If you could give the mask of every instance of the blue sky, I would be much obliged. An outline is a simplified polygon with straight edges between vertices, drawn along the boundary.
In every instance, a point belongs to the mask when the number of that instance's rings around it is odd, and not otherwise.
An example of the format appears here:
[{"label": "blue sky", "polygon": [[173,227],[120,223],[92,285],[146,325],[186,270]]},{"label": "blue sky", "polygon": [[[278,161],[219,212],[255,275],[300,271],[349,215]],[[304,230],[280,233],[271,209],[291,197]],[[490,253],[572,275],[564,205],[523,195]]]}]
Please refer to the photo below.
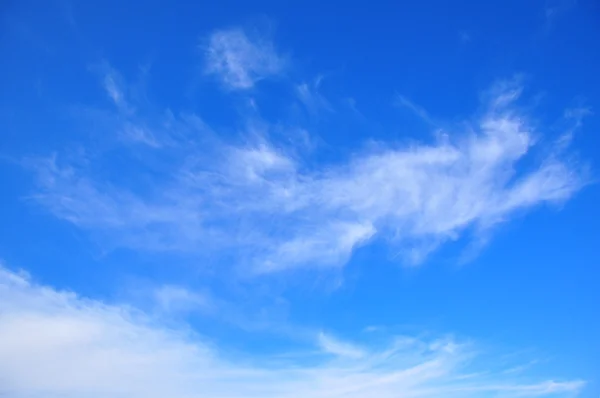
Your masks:
[{"label": "blue sky", "polygon": [[597,397],[600,393],[600,274],[598,186],[599,127],[600,7],[592,0],[365,2],[207,2],[33,1],[8,2],[1,6],[0,67],[0,396],[10,397],[323,397]]}]

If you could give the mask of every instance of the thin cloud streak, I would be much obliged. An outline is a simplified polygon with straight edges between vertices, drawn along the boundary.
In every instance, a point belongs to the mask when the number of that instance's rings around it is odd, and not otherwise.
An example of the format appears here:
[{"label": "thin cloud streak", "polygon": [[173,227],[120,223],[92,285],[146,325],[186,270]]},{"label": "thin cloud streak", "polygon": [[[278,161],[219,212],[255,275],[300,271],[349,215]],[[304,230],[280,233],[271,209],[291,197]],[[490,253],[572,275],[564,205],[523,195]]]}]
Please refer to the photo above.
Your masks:
[{"label": "thin cloud streak", "polygon": [[180,398],[287,397],[356,398],[374,394],[383,398],[412,397],[482,397],[492,395],[506,397],[575,396],[585,384],[582,380],[556,381],[549,379],[534,380],[528,377],[516,377],[492,371],[476,359],[475,352],[469,345],[446,339],[426,341],[413,338],[400,338],[387,348],[365,350],[360,356],[336,355],[333,359],[329,356],[332,346],[338,354],[358,353],[350,344],[330,338],[325,340],[326,351],[309,349],[305,356],[245,357],[226,355],[227,350],[187,330],[176,330],[162,326],[159,320],[128,307],[109,305],[35,283],[25,276],[0,267],[0,394],[12,398],[60,397],[65,398],[169,397]]},{"label": "thin cloud streak", "polygon": [[426,110],[422,107],[416,104],[410,100],[406,97],[399,94],[396,99],[396,105],[408,109],[423,121],[428,124],[435,126],[436,124],[432,119]]}]

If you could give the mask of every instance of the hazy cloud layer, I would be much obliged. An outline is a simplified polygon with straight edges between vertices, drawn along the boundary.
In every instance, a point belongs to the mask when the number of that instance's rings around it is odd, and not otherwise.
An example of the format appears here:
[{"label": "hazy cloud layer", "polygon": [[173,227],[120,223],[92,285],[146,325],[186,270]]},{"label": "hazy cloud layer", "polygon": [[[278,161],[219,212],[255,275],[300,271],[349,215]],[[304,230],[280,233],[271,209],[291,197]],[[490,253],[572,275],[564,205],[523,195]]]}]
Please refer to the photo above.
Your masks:
[{"label": "hazy cloud layer", "polygon": [[227,356],[225,350],[188,331],[171,329],[160,326],[160,322],[130,308],[108,305],[34,283],[24,276],[0,267],[0,395],[16,398],[123,397],[223,398],[234,397],[323,397],[364,397],[376,391],[378,397],[486,397],[492,395],[498,397],[574,396],[585,384],[579,380],[555,381],[551,379],[533,379],[520,372],[507,373],[495,366],[479,363],[473,345],[446,339],[424,340],[406,336],[393,339],[389,346],[376,349],[359,348],[324,334],[318,336],[320,349],[309,347],[305,352],[268,358],[258,355],[251,358]]}]

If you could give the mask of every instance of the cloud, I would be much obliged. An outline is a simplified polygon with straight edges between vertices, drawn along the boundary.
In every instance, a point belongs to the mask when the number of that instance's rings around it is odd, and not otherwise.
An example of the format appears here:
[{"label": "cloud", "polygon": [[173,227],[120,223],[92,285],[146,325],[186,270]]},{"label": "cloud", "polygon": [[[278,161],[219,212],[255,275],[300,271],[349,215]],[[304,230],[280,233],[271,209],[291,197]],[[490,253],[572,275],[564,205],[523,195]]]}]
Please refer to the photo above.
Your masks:
[{"label": "cloud", "polygon": [[581,107],[570,108],[565,111],[565,118],[570,119],[575,121],[575,128],[580,127],[584,118],[593,114],[591,108],[587,107],[579,106]]},{"label": "cloud", "polygon": [[252,88],[258,81],[281,73],[285,66],[286,62],[275,50],[273,45],[270,41],[263,37],[250,38],[242,29],[217,30],[209,37],[206,52],[206,69],[207,73],[216,75],[226,87],[232,90],[243,90]]},{"label": "cloud", "polygon": [[162,146],[162,144],[154,135],[151,130],[142,126],[131,123],[126,123],[123,127],[120,132],[121,138],[126,142],[141,144],[145,145],[152,148],[158,148]]},{"label": "cloud", "polygon": [[101,64],[93,66],[92,69],[96,71],[100,75],[102,86],[106,94],[116,107],[119,112],[124,115],[128,115],[132,114],[134,110],[132,105],[127,98],[128,95],[126,83],[121,75],[104,60]]},{"label": "cloud", "polygon": [[[153,118],[142,118],[140,114],[139,99],[145,97],[143,82],[147,78],[148,70],[147,66],[140,69],[140,82],[136,85],[131,85],[113,68],[106,61],[97,68],[101,76],[103,87],[107,95],[113,102],[116,108],[114,112],[108,112],[105,118],[109,119],[117,126],[118,136],[123,143],[131,144],[144,145],[155,149],[172,143],[166,137],[165,131],[168,124],[168,109],[163,120],[157,123]],[[90,110],[94,113],[99,110]]]},{"label": "cloud", "polygon": [[552,28],[562,16],[576,6],[577,2],[576,0],[551,0],[546,2],[544,9],[545,29],[548,30]]},{"label": "cloud", "polygon": [[512,104],[522,96],[524,88],[522,84],[525,76],[518,75],[511,79],[504,79],[496,81],[490,88],[490,89],[482,93],[482,99],[488,102],[489,106],[492,111],[501,110]]},{"label": "cloud", "polygon": [[[171,137],[186,137],[182,144],[161,149],[169,162],[153,176],[151,188],[142,193],[96,178],[87,162],[73,163],[55,157],[29,162],[37,176],[38,190],[32,198],[55,215],[89,231],[111,245],[153,251],[176,251],[193,254],[225,252],[236,257],[236,265],[261,273],[297,268],[341,267],[348,261],[356,248],[376,239],[382,239],[409,264],[419,264],[445,243],[462,237],[489,238],[493,227],[542,204],[560,204],[570,199],[586,182],[584,169],[573,161],[564,142],[540,144],[543,131],[533,127],[529,117],[515,105],[523,89],[514,83],[500,83],[486,94],[487,111],[459,131],[441,132],[434,141],[408,144],[381,143],[339,161],[317,164],[288,145],[269,138],[268,123],[259,134],[254,130],[243,143],[195,141],[188,137],[201,136],[206,127],[198,117],[177,118],[171,115]],[[93,167],[111,167],[100,160]]]},{"label": "cloud", "polygon": [[313,84],[303,83],[296,85],[295,89],[295,93],[298,99],[303,105],[308,113],[314,116],[318,114],[321,110],[331,111],[333,110],[329,102],[319,93],[319,88],[323,78],[320,75]]},{"label": "cloud", "polygon": [[404,96],[398,94],[396,101],[397,106],[405,107],[417,116],[422,120],[428,124],[432,125],[436,124],[429,115],[427,111],[422,107],[414,103]]},{"label": "cloud", "polygon": [[354,358],[360,358],[365,356],[366,354],[362,349],[354,345],[340,340],[336,338],[322,332],[318,336],[318,343],[320,347],[324,352],[343,357]]},{"label": "cloud", "polygon": [[311,348],[301,355],[282,355],[276,356],[228,354],[226,349],[185,329],[178,330],[162,326],[159,321],[129,307],[109,305],[35,283],[25,276],[0,267],[0,395],[10,398],[70,398],[171,397],[175,398],[282,397],[356,398],[374,394],[379,397],[482,397],[491,395],[504,397],[575,396],[585,384],[580,380],[558,381],[503,373],[476,356],[472,345],[448,339],[425,340],[414,338],[399,338],[385,348],[364,350],[360,356],[340,355],[330,358],[329,351],[346,354],[354,351],[328,336],[321,340],[324,352],[315,351]]},{"label": "cloud", "polygon": [[209,312],[213,311],[215,304],[212,299],[208,294],[191,291],[183,287],[174,285],[164,285],[154,290],[154,298],[160,310],[168,312],[189,312],[194,311]]},{"label": "cloud", "polygon": [[115,76],[112,74],[107,74],[104,79],[104,87],[110,97],[116,105],[120,107],[125,105],[124,96],[117,84],[115,80]]}]

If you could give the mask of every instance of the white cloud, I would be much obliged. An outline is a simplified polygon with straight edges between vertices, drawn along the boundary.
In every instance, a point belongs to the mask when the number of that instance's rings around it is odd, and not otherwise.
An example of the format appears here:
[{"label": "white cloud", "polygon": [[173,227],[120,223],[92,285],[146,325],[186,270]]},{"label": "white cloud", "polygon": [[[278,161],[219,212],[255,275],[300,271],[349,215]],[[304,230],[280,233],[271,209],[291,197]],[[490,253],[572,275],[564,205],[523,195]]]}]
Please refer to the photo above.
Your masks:
[{"label": "white cloud", "polygon": [[312,84],[306,83],[297,84],[295,88],[295,93],[298,99],[303,105],[309,114],[313,115],[317,115],[320,110],[332,111],[332,107],[319,91],[319,88],[323,79],[320,75]]},{"label": "white cloud", "polygon": [[105,63],[99,67],[99,71],[102,75],[102,84],[105,91],[108,96],[113,102],[119,111],[125,114],[132,112],[131,106],[126,97],[125,85],[122,78],[117,71],[112,68],[106,63]]},{"label": "white cloud", "polygon": [[260,260],[257,271],[262,272],[269,272],[311,264],[315,266],[339,266],[346,263],[354,249],[368,240],[376,233],[375,228],[369,223],[335,223],[319,225],[318,229],[309,228],[299,233],[300,236],[279,243],[265,258]]},{"label": "white cloud", "polygon": [[109,96],[114,102],[117,106],[118,105],[122,104],[124,100],[122,91],[118,87],[116,83],[113,75],[107,74],[104,79],[104,86]]},{"label": "white cloud", "polygon": [[432,125],[436,124],[425,109],[419,105],[416,104],[410,100],[406,97],[401,95],[397,95],[396,102],[397,106],[406,108],[412,112],[422,120],[428,124]]},{"label": "white cloud", "polygon": [[502,109],[512,104],[522,95],[523,91],[522,81],[524,80],[524,76],[520,75],[517,75],[511,79],[505,79],[495,82],[490,89],[483,93],[483,99],[488,101],[492,110],[497,110]]},{"label": "white cloud", "polygon": [[[463,131],[439,135],[435,142],[406,145],[382,144],[376,149],[359,153],[342,162],[310,166],[290,149],[269,141],[266,136],[240,145],[213,144],[200,146],[188,141],[169,155],[177,160],[158,177],[153,190],[142,195],[93,178],[86,166],[62,165],[53,157],[33,164],[38,176],[39,189],[34,198],[56,215],[92,232],[114,245],[149,250],[173,250],[194,253],[227,249],[228,255],[235,253],[240,263],[262,273],[299,267],[337,267],[346,263],[355,248],[373,239],[384,239],[410,263],[419,263],[444,243],[465,236],[488,236],[491,228],[526,210],[545,203],[561,203],[572,197],[586,182],[582,170],[565,152],[564,143],[559,142],[554,149],[534,152],[542,131],[534,130],[527,117],[513,105],[523,89],[514,84],[502,83],[490,91],[489,110]],[[178,122],[181,129],[194,131],[196,123]]]},{"label": "white cloud", "polygon": [[324,352],[332,354],[338,356],[352,358],[360,358],[365,356],[366,354],[362,349],[350,343],[342,341],[328,334],[321,332],[318,336],[318,343],[320,347]]},{"label": "white cloud", "polygon": [[153,148],[158,148],[162,145],[156,138],[150,130],[141,126],[136,125],[132,123],[126,123],[121,132],[121,136],[124,141],[135,143],[143,144]]},{"label": "white cloud", "polygon": [[217,75],[228,88],[235,90],[242,90],[252,88],[256,82],[270,76],[277,75],[283,71],[285,64],[284,59],[276,52],[272,43],[263,37],[251,38],[241,29],[218,30],[210,36],[206,52],[206,72]]},{"label": "white cloud", "polygon": [[191,291],[183,287],[174,285],[164,285],[154,290],[154,298],[160,310],[168,312],[187,312],[196,311],[205,312],[214,310],[214,304],[209,294]]},{"label": "white cloud", "polygon": [[588,107],[580,106],[581,107],[570,108],[565,111],[565,117],[575,121],[575,127],[580,127],[584,118],[593,114],[592,110]]},{"label": "white cloud", "polygon": [[[575,396],[585,384],[581,381],[534,380],[524,375],[507,374],[479,360],[470,346],[446,339],[427,341],[411,338],[399,339],[388,348],[357,351],[349,343],[341,343],[331,337],[320,338],[325,351],[315,355],[311,348],[305,355],[268,357],[260,356],[227,356],[225,350],[188,331],[162,327],[159,321],[129,308],[109,305],[31,282],[28,278],[0,267],[0,395],[10,398],[68,398],[167,397],[179,398],[288,397],[355,398],[374,395],[383,398],[412,397],[481,397],[493,395],[503,397]],[[327,353],[339,354],[332,359]]]}]

